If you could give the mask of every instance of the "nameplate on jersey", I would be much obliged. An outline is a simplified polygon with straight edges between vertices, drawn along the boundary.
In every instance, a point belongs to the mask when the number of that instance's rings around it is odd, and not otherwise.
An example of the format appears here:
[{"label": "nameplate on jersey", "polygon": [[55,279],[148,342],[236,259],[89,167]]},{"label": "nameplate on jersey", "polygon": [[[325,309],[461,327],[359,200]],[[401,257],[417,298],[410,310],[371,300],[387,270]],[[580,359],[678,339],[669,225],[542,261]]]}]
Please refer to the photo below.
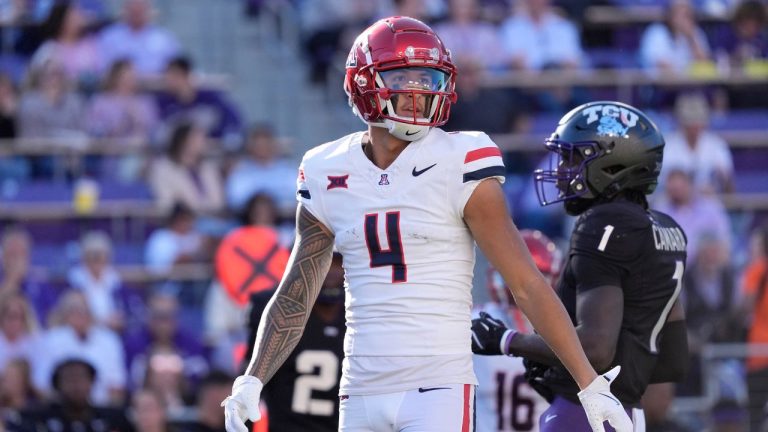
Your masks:
[{"label": "nameplate on jersey", "polygon": [[686,252],[686,241],[683,232],[678,227],[662,227],[654,224],[652,227],[654,238],[654,244],[656,249],[661,251]]}]

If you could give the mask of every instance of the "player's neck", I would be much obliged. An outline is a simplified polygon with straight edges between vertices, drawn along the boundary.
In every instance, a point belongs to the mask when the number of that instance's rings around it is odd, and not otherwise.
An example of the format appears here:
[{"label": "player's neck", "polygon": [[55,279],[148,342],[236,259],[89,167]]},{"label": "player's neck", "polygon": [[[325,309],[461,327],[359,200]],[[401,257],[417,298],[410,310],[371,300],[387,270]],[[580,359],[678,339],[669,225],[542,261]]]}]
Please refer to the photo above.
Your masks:
[{"label": "player's neck", "polygon": [[410,142],[401,140],[393,136],[384,128],[369,126],[367,134],[363,137],[363,148],[366,155],[378,168],[385,169],[389,167],[406,147]]}]

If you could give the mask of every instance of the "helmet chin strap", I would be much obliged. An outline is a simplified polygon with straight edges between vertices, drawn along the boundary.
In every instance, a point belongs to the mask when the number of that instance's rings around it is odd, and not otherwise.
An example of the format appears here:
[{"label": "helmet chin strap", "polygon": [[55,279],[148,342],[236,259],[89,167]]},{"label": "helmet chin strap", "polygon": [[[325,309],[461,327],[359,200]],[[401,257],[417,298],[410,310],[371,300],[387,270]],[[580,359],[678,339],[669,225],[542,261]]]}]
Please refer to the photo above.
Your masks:
[{"label": "helmet chin strap", "polygon": [[[400,122],[389,119],[384,119],[382,127],[385,127],[392,136],[405,141],[415,141],[425,137],[431,128],[430,126],[414,125]],[[382,125],[380,124],[376,124],[375,126]]]},{"label": "helmet chin strap", "polygon": [[390,134],[399,139],[410,142],[418,140],[425,137],[431,128],[431,126],[415,125],[409,124],[388,119],[384,119],[378,122],[368,121],[363,117],[357,109],[357,107],[350,103],[353,113],[364,123],[370,126],[383,128],[387,129]]}]

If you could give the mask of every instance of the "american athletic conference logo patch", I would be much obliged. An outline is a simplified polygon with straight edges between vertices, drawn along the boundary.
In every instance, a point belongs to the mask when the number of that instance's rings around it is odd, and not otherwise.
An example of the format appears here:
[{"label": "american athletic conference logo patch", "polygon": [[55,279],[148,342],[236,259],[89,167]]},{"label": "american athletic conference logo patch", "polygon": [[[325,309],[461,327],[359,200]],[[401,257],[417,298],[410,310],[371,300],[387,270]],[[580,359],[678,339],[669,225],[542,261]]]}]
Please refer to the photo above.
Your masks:
[{"label": "american athletic conference logo patch", "polygon": [[378,181],[378,185],[389,185],[390,183],[388,179],[388,174],[381,174],[381,177],[379,183]]}]

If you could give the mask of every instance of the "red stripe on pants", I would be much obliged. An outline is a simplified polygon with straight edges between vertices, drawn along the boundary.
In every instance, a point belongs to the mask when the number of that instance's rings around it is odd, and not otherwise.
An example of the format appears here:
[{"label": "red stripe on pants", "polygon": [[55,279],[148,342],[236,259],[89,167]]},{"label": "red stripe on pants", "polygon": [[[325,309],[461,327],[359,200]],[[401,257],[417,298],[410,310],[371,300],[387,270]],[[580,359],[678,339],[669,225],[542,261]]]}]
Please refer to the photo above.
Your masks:
[{"label": "red stripe on pants", "polygon": [[463,413],[462,432],[470,432],[470,423],[471,419],[470,406],[471,402],[470,397],[470,384],[464,384],[464,406]]}]

